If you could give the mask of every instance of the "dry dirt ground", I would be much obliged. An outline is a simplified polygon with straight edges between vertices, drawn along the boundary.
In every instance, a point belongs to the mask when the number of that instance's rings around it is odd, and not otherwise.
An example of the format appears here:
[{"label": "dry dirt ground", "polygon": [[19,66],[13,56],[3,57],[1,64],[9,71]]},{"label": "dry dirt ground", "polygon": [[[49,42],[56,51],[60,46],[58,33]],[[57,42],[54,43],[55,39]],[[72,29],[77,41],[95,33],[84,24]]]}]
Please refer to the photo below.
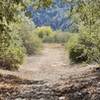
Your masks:
[{"label": "dry dirt ground", "polygon": [[70,65],[69,59],[68,58],[68,54],[64,51],[64,47],[60,44],[44,44],[44,48],[41,54],[40,55],[36,55],[29,57],[27,57],[25,63],[20,67],[18,71],[13,72],[9,71],[0,70],[1,73],[15,75],[21,78],[32,80],[42,80],[52,82],[54,82],[60,79],[68,78],[69,77],[73,77],[79,75],[80,75],[85,72],[89,70],[88,69],[92,68],[95,66],[90,67],[92,66],[84,64],[82,65]]},{"label": "dry dirt ground", "polygon": [[[100,100],[100,74],[97,74],[97,71],[100,70],[96,68],[96,65],[85,65],[87,64],[79,65],[70,65],[67,53],[64,51],[64,47],[60,44],[44,44],[44,48],[41,54],[40,55],[36,55],[29,57],[27,57],[26,62],[21,66],[19,70],[14,72],[8,71],[0,70],[1,75],[0,76],[0,94],[1,100]],[[93,70],[96,69],[95,71]]]}]

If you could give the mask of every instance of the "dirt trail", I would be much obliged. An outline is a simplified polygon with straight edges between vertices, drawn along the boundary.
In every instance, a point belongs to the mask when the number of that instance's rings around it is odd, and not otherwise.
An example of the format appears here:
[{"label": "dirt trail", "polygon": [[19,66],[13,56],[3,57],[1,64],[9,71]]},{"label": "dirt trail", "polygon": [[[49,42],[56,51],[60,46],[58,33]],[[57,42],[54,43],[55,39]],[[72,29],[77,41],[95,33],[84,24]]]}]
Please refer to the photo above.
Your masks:
[{"label": "dirt trail", "polygon": [[22,78],[32,80],[42,80],[52,82],[58,82],[56,81],[61,80],[69,77],[73,77],[79,75],[80,75],[85,72],[88,71],[89,67],[90,66],[84,67],[80,67],[79,65],[75,66],[71,66],[69,63],[69,61],[68,57],[65,52],[64,49],[64,47],[60,44],[46,44],[44,45],[44,49],[42,53],[42,54],[29,57],[25,60],[28,61],[24,63],[17,72],[12,72],[8,71],[0,70],[1,73],[15,75]]},{"label": "dirt trail", "polygon": [[69,60],[67,55],[64,54],[66,54],[63,47],[59,44],[45,44],[44,47],[45,47],[41,55],[37,55],[30,57],[27,58],[27,62],[23,64],[19,71],[14,72],[8,71],[0,70],[0,100],[100,100],[100,68],[96,68],[96,70],[91,69],[94,68],[96,65],[95,66],[91,65],[85,66],[87,65],[75,65],[73,66],[69,64]]}]

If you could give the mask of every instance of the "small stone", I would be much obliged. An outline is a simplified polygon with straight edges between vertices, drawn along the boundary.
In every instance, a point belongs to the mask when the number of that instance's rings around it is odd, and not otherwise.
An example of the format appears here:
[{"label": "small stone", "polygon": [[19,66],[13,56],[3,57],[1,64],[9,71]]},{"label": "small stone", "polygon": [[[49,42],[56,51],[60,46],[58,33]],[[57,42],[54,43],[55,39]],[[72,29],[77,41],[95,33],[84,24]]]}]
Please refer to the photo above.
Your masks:
[{"label": "small stone", "polygon": [[26,99],[19,98],[14,99],[17,100],[24,100]]},{"label": "small stone", "polygon": [[51,65],[52,67],[56,67],[58,65]]},{"label": "small stone", "polygon": [[97,86],[98,84],[98,88],[100,86],[100,82],[98,82]]},{"label": "small stone", "polygon": [[39,100],[46,100],[44,98],[40,98]]},{"label": "small stone", "polygon": [[65,97],[59,97],[59,100],[65,100]]}]

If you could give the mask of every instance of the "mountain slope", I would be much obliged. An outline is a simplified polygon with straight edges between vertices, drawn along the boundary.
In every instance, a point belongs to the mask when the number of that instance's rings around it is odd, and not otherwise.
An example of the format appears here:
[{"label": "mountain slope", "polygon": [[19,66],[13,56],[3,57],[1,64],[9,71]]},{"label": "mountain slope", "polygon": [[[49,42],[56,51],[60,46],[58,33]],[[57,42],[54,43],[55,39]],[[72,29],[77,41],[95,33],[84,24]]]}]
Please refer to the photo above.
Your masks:
[{"label": "mountain slope", "polygon": [[70,18],[69,19],[66,15],[65,17],[67,10],[68,12],[69,6],[68,4],[64,4],[61,0],[54,0],[53,3],[53,5],[48,8],[44,8],[38,9],[37,10],[32,8],[31,6],[27,8],[29,9],[26,11],[31,12],[32,18],[34,22],[36,25],[37,26],[41,26],[45,25],[50,26],[55,30],[58,29],[67,30],[70,23],[71,23]]}]

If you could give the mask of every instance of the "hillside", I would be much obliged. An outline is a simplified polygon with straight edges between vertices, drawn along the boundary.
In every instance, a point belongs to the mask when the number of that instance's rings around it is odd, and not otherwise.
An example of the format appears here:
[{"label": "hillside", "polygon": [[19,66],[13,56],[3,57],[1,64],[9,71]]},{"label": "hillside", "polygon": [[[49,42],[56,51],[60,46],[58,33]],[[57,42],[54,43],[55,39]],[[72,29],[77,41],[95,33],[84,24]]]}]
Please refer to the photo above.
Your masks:
[{"label": "hillside", "polygon": [[41,26],[45,25],[50,26],[55,30],[60,29],[64,31],[65,30],[69,30],[70,28],[69,27],[71,23],[71,19],[66,15],[66,12],[68,12],[70,5],[64,3],[60,0],[54,0],[52,6],[48,7],[50,8],[46,8],[36,9],[38,10],[32,9],[34,8],[30,6],[29,8],[28,6],[28,12],[31,12],[32,16],[32,18],[34,22],[36,25],[37,26]]}]

